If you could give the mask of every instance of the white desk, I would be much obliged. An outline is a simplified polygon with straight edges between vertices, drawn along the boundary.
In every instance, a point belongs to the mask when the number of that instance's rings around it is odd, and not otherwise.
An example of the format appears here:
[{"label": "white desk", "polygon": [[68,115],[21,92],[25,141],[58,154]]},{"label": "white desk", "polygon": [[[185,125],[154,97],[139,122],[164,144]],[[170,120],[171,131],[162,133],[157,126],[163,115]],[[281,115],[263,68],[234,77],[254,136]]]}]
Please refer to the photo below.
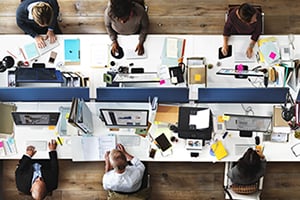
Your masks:
[{"label": "white desk", "polygon": [[[128,152],[138,157],[142,160],[155,162],[159,161],[164,162],[172,162],[176,161],[181,162],[219,162],[214,156],[210,155],[210,145],[211,141],[207,141],[207,144],[199,151],[186,150],[185,145],[185,140],[179,138],[177,134],[171,132],[166,125],[158,125],[154,124],[149,133],[154,137],[161,133],[165,133],[168,138],[172,136],[178,138],[178,142],[172,142],[171,154],[163,153],[152,143],[148,137],[141,139],[140,146],[132,147],[127,147]],[[48,127],[36,126],[15,126],[15,136],[18,153],[12,156],[0,157],[0,159],[19,159],[25,152],[27,140],[45,140],[49,141],[57,137],[55,129],[48,129]],[[300,143],[300,140],[294,138],[292,133],[289,141],[285,143],[263,142],[264,148],[264,153],[268,161],[289,162],[300,161],[300,157],[295,157],[290,148],[293,144]],[[71,135],[76,135],[76,130],[74,133],[74,129],[71,125],[68,130],[71,132],[66,136],[62,136],[64,142],[62,146],[59,144],[57,150],[59,159],[71,159],[75,152],[77,154],[82,154],[80,144],[76,145],[71,143]],[[231,161],[236,161],[240,156],[234,155],[234,143],[245,143],[244,139],[254,144],[254,136],[257,134],[253,134],[253,138],[245,138],[241,139],[236,132],[230,131],[228,136],[224,139],[223,143],[229,154],[223,159],[220,162]],[[19,111],[38,111],[51,112],[59,111],[60,106],[68,107],[72,103],[35,103],[16,103]],[[99,118],[99,108],[107,107],[112,105],[107,104],[90,102],[88,105],[92,112],[93,116],[93,121],[95,129],[94,134],[96,136],[102,134],[112,134],[109,130]],[[39,151],[35,156],[35,158],[48,158],[48,151]],[[149,151],[151,147],[157,149],[155,159],[149,158]],[[122,129],[121,131],[112,133],[119,134],[128,134],[128,132],[134,134],[133,130]],[[223,133],[224,132],[217,132],[213,139],[220,139]],[[190,156],[190,152],[198,152],[200,156],[195,158]],[[76,161],[84,161],[84,159],[78,155]],[[145,107],[144,103],[140,105],[134,104],[138,107]],[[261,137],[261,142],[263,137],[259,134]],[[99,159],[99,161],[103,161],[103,159]],[[120,107],[123,104],[119,104]]]},{"label": "white desk", "polygon": [[[122,59],[115,59],[109,54],[111,41],[106,34],[96,34],[88,35],[57,35],[60,45],[54,49],[58,54],[54,64],[48,63],[50,52],[31,62],[42,62],[46,63],[47,67],[55,67],[62,71],[80,71],[90,77],[90,97],[95,99],[97,87],[105,86],[103,79],[103,74],[111,67],[92,67],[96,63],[109,66],[110,61],[115,61],[116,66],[112,68],[116,71],[119,66],[127,66],[131,63],[136,67],[143,67],[146,72],[157,72],[161,64],[161,57],[165,38],[169,37],[186,38],[184,61],[186,64],[186,58],[191,57],[205,57],[207,64],[212,64],[214,68],[207,70],[207,87],[253,87],[247,79],[236,79],[230,76],[225,76],[215,75],[220,68],[233,68],[236,63],[234,62],[235,58],[234,53],[232,57],[218,60],[218,48],[222,46],[223,40],[223,35],[148,35],[145,45],[145,50],[148,56],[144,59],[127,60],[125,57]],[[3,48],[0,49],[0,59],[11,54],[6,51],[13,53],[17,57],[14,62],[25,61],[17,48],[34,41],[29,35],[0,35],[0,42]],[[80,65],[64,65],[64,39],[75,39],[80,38],[80,46],[81,50]],[[232,36],[229,41],[229,44],[233,44],[233,52],[240,52],[244,52],[249,42],[249,36]],[[124,48],[134,48],[137,43],[138,34],[129,36],[119,36],[119,43]],[[297,50],[300,49],[300,35],[294,35],[294,39],[295,53],[294,58],[300,58],[300,55]],[[288,35],[276,35],[280,47],[288,44]],[[0,87],[7,87],[7,71],[4,73],[0,73]],[[250,69],[261,64],[255,63],[246,63]],[[163,86],[156,82],[155,87]],[[271,37],[268,35],[264,35],[260,38]],[[257,46],[255,46],[254,51],[257,52]],[[222,65],[217,66],[218,63]],[[170,84],[167,80],[166,82]]]},{"label": "white desk", "polygon": [[[133,61],[135,67],[144,67],[146,72],[156,72],[161,64],[160,58],[164,40],[167,37],[178,37],[186,39],[185,58],[190,57],[205,57],[208,64],[214,64],[213,68],[208,70],[208,87],[252,87],[251,83],[246,79],[237,79],[227,76],[217,76],[216,73],[220,68],[233,68],[234,64],[234,56],[222,60],[218,60],[218,49],[222,44],[222,35],[149,35],[145,43],[145,48],[147,52],[147,59],[128,60],[124,59],[116,60],[107,55],[109,50],[108,46],[111,42],[106,34],[102,35],[59,35],[58,38],[61,45],[52,50],[59,53],[54,64],[48,64],[48,60],[50,52],[39,58],[34,62],[46,62],[48,67],[55,67],[63,71],[80,71],[89,76],[90,76],[90,90],[91,98],[95,98],[97,87],[106,86],[101,77],[109,68],[91,67],[93,60],[91,51],[99,51],[99,58],[107,58],[106,63],[114,59],[118,66],[127,65]],[[142,160],[155,161],[192,161],[199,162],[216,161],[214,157],[209,154],[209,146],[205,146],[201,152],[198,158],[190,158],[190,151],[187,151],[184,146],[184,140],[180,139],[177,143],[173,143],[173,154],[164,157],[157,151],[155,159],[148,158],[148,148],[143,148],[144,152],[141,154],[141,148],[129,149],[129,153],[140,155]],[[56,137],[55,130],[41,129],[33,127],[15,127],[15,135],[17,143],[18,154],[4,159],[19,159],[25,150],[25,138],[49,140]],[[299,141],[292,137],[288,143],[272,143],[268,142],[264,143],[265,147],[264,153],[269,161],[300,161],[291,152],[290,147]],[[33,41],[33,39],[26,35],[0,35],[0,42],[4,48],[0,48],[0,59],[8,55],[7,50],[17,55],[16,62],[23,59],[18,53],[17,47]],[[64,60],[64,54],[63,39],[79,38],[81,47],[81,61],[80,65],[61,65]],[[58,111],[59,106],[70,106],[70,103],[18,103],[18,108],[21,111]],[[215,116],[228,112],[244,112],[242,108],[239,104],[215,104],[211,105],[199,105],[202,106],[208,106],[212,109]],[[70,136],[66,136],[64,145],[58,147],[58,156],[62,159],[72,159],[72,152]],[[248,45],[249,40],[249,36],[232,36],[229,43],[234,45],[234,49],[238,49],[243,52]],[[96,133],[102,134],[108,130],[103,125],[98,118],[98,103],[90,103],[91,109],[93,113],[96,126]],[[251,105],[254,109],[257,115],[271,114],[272,110],[272,105]],[[120,36],[119,40],[121,46],[136,45],[137,35],[131,36]],[[7,87],[7,71],[4,73],[0,73],[0,87]],[[235,133],[225,139],[225,147],[230,151],[234,138]],[[284,45],[288,43],[288,36],[276,36],[280,45]],[[294,45],[297,51],[300,47],[300,35],[295,35]],[[230,154],[221,161],[235,161],[238,157]],[[48,152],[40,152],[35,156],[38,158],[48,157]],[[253,63],[249,65],[250,69],[259,64]],[[300,55],[295,54],[294,58],[300,58]],[[219,61],[221,66],[216,66]]]}]

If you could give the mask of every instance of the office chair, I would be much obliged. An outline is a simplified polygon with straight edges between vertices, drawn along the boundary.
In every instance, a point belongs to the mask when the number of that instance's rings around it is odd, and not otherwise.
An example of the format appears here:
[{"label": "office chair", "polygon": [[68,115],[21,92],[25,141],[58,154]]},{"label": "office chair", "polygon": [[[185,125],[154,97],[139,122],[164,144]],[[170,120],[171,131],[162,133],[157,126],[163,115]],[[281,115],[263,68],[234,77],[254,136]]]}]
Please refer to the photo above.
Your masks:
[{"label": "office chair", "polygon": [[236,193],[232,187],[231,186],[231,182],[227,175],[230,168],[232,168],[232,162],[227,162],[225,163],[224,178],[224,187],[225,199],[236,200],[260,200],[260,196],[262,191],[263,185],[263,177],[261,177],[257,184],[239,186],[239,191],[244,194],[242,194]]},{"label": "office chair", "polygon": [[128,199],[133,200],[149,200],[150,198],[151,189],[150,180],[150,175],[148,172],[148,168],[146,164],[144,162],[145,168],[145,170],[143,175],[142,184],[139,190],[136,192],[128,194],[123,193],[119,193],[111,191],[108,191],[107,200],[120,200],[120,199],[124,200]]},{"label": "office chair", "polygon": [[[259,5],[251,5],[255,8],[261,13],[262,17],[262,30],[261,34],[264,34],[264,13],[261,6]],[[226,23],[229,13],[235,8],[240,6],[235,4],[233,5],[228,5],[228,8],[225,14],[225,21]]]}]

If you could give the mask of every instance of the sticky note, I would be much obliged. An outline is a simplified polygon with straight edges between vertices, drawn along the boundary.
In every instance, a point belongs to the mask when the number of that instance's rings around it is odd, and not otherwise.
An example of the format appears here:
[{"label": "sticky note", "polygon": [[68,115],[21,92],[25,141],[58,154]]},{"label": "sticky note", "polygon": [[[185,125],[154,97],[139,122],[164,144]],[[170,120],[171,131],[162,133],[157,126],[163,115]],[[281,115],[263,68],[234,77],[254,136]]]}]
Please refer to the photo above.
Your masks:
[{"label": "sticky note", "polygon": [[217,119],[218,123],[223,123],[224,121],[223,116],[218,116]]},{"label": "sticky note", "polygon": [[48,126],[49,131],[50,130],[54,130],[55,128],[55,126]]},{"label": "sticky note", "polygon": [[230,116],[223,115],[222,117],[224,121],[228,121],[230,118]]},{"label": "sticky note", "polygon": [[160,85],[161,85],[165,84],[165,80],[160,80]]},{"label": "sticky note", "polygon": [[275,59],[276,55],[276,53],[275,52],[271,52],[269,55],[269,56],[271,59]]},{"label": "sticky note", "polygon": [[201,74],[195,74],[194,79],[196,81],[201,81]]}]

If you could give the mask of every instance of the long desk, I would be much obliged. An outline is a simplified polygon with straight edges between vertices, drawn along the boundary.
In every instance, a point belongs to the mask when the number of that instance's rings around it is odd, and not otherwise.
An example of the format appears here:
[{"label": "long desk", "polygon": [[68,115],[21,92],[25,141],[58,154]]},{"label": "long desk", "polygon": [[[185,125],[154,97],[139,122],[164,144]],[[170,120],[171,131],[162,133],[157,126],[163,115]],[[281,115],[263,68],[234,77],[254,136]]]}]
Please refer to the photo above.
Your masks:
[{"label": "long desk", "polygon": [[[263,141],[263,137],[262,133],[255,133],[252,138],[240,138],[236,132],[230,130],[228,135],[225,139],[221,139],[225,130],[215,131],[211,141],[206,141],[205,146],[200,150],[187,150],[185,144],[185,139],[178,138],[178,134],[170,131],[167,124],[154,124],[148,133],[155,137],[164,132],[169,139],[173,135],[179,140],[176,142],[172,142],[172,147],[166,152],[162,152],[153,142],[149,137],[141,137],[141,141],[139,146],[127,147],[128,152],[140,158],[141,160],[153,162],[159,161],[166,162],[172,161],[185,162],[214,162],[235,161],[242,155],[235,155],[234,150],[234,144],[239,143],[254,143],[254,136],[260,136],[264,149],[264,153],[268,161],[281,162],[289,162],[300,161],[300,157],[296,157],[291,150],[291,147],[295,144],[300,143],[300,140],[294,138],[293,134],[291,133],[288,142],[283,143],[269,142]],[[15,138],[17,150],[17,153],[10,156],[0,157],[0,159],[19,159],[23,154],[25,152],[27,140],[38,140],[49,141],[57,138],[57,128],[52,128],[45,126],[15,126]],[[68,134],[64,136],[60,136],[63,141],[63,145],[58,145],[58,157],[61,159],[74,159],[74,161],[87,161],[80,155],[84,151],[80,143],[73,143],[72,137],[77,137],[78,132],[73,126],[69,125],[68,128]],[[95,130],[93,134],[95,136],[111,134],[135,134],[133,129],[120,129],[120,131],[110,131],[99,118],[99,108],[110,108],[117,105],[113,103],[106,103],[90,102],[88,105],[92,112]],[[42,102],[38,103],[34,102],[17,102],[18,111],[33,111],[54,112],[58,111],[61,106],[66,107],[70,107],[70,103],[56,103]],[[210,146],[215,139],[223,140],[223,143],[228,152],[228,156],[218,161],[210,152]],[[48,151],[38,151],[34,158],[48,158]],[[154,158],[149,158],[149,152],[150,148],[156,149],[156,154]],[[129,107],[132,107],[132,103],[120,103],[116,106]],[[148,104],[143,103],[135,104],[135,108],[144,108]],[[191,152],[199,152],[199,157],[191,157]],[[98,161],[103,161],[105,158],[99,158]],[[211,109],[215,106],[211,105]],[[87,136],[79,136],[82,137],[89,137]]]},{"label": "long desk", "polygon": [[[161,65],[161,51],[166,37],[177,37],[186,39],[185,59],[188,57],[205,57],[207,64],[212,64],[213,68],[207,70],[207,87],[253,87],[251,82],[246,79],[238,79],[228,76],[217,76],[216,73],[221,68],[233,68],[235,64],[234,57],[218,60],[218,49],[222,44],[222,35],[149,35],[144,46],[148,56],[144,59],[129,60],[125,59],[117,60],[108,55],[110,41],[107,35],[103,35],[59,35],[58,38],[61,45],[52,50],[59,53],[54,64],[49,64],[48,61],[50,52],[32,62],[43,62],[47,63],[47,67],[55,67],[63,71],[80,71],[90,77],[90,95],[91,99],[97,99],[96,88],[106,86],[102,79],[104,73],[108,70],[114,67],[109,66],[110,61],[115,61],[117,66],[128,65],[133,62],[135,67],[144,67],[146,72],[157,72]],[[158,149],[154,159],[148,157],[149,149],[154,146],[148,138],[143,138],[142,146],[138,148],[128,148],[129,152],[138,156],[143,160],[150,161],[180,161],[203,162],[217,162],[216,158],[210,154],[210,144],[205,145],[199,153],[199,157],[192,158],[189,151],[185,149],[185,140],[179,138],[178,142],[172,144],[172,154],[168,155],[162,155]],[[15,136],[18,153],[14,155],[0,158],[1,159],[19,159],[25,150],[25,141],[28,139],[45,140],[49,140],[56,137],[56,130],[45,127],[27,127],[15,126]],[[291,134],[288,142],[284,143],[264,142],[264,153],[269,161],[299,161],[299,158],[294,156],[290,148],[299,141]],[[16,62],[20,59],[21,55],[17,54],[15,49],[25,44],[33,41],[29,36],[23,35],[0,35],[0,42],[5,48],[0,48],[0,59],[8,55],[8,51],[16,55]],[[81,52],[81,60],[79,65],[64,65],[64,39],[75,39],[80,38]],[[71,102],[17,102],[18,111],[58,111],[60,106],[70,107]],[[240,104],[213,104],[201,103],[197,104],[191,103],[194,106],[207,106],[211,108],[215,117],[227,112],[231,112],[244,113],[245,111]],[[108,129],[99,119],[99,107],[104,105],[109,106],[109,103],[89,102],[88,104],[93,113],[95,128],[95,135],[110,133]],[[74,150],[72,146],[72,135],[77,133],[70,127],[70,134],[66,136],[62,136],[64,140],[64,144],[58,147],[58,155],[60,159],[72,159],[72,154]],[[229,136],[224,140],[224,144],[230,154],[220,161],[235,161],[240,157],[232,154],[233,144],[242,141],[235,132],[230,132]],[[230,41],[236,51],[244,51],[249,41],[249,36],[232,36]],[[256,114],[261,115],[272,114],[272,105],[245,105],[252,107]],[[131,36],[120,36],[120,45],[124,47],[128,45],[135,45],[138,35]],[[165,132],[169,135],[173,135],[178,138],[176,134],[169,131],[167,127],[161,124],[158,125],[154,124],[152,129],[153,133]],[[0,87],[7,87],[7,71],[0,74]],[[288,44],[288,36],[281,35],[276,37],[280,45],[284,45]],[[294,45],[296,50],[300,48],[300,35],[295,35]],[[38,152],[35,158],[44,158],[48,157],[47,152]],[[219,138],[223,134],[225,130],[217,130],[214,138]],[[167,86],[157,83],[151,83],[151,86],[160,87]],[[252,68],[258,65],[258,63],[248,63],[249,67]],[[300,58],[296,51],[295,58]],[[96,56],[95,60],[95,52],[100,52]],[[247,138],[253,142],[254,138]],[[108,68],[103,66],[108,64]],[[124,132],[133,132],[128,130]]]}]

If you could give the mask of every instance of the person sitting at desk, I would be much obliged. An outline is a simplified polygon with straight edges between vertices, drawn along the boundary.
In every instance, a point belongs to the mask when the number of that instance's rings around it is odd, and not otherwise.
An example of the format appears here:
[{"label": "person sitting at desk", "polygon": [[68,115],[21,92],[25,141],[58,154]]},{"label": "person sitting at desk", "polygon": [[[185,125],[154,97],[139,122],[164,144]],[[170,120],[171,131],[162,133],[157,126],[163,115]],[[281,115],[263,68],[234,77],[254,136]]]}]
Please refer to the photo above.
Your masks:
[{"label": "person sitting at desk", "polygon": [[239,160],[235,166],[229,170],[227,175],[230,179],[233,184],[248,185],[252,184],[257,183],[262,176],[264,176],[265,171],[266,167],[266,161],[265,157],[260,149],[253,150],[252,148],[249,148]]},{"label": "person sitting at desk", "polygon": [[109,152],[106,152],[105,157],[105,173],[103,177],[103,186],[104,190],[108,190],[108,199],[112,198],[120,193],[121,194],[129,194],[137,192],[140,188],[142,184],[143,175],[145,170],[144,164],[137,158],[131,155],[127,152],[122,144],[117,144],[117,148]]},{"label": "person sitting at desk", "polygon": [[105,26],[110,38],[112,41],[112,54],[115,55],[120,47],[117,40],[117,34],[121,34],[126,35],[135,34],[139,33],[139,42],[136,47],[135,51],[137,51],[138,55],[144,55],[144,47],[143,45],[145,41],[148,30],[149,22],[148,15],[143,6],[140,4],[131,0],[110,0],[106,9],[104,15]]},{"label": "person sitting at desk", "polygon": [[[22,0],[16,11],[16,21],[18,26],[27,34],[28,34],[35,39],[39,48],[42,48],[46,46],[45,42],[49,37],[50,43],[54,43],[57,39],[55,34],[60,34],[62,33],[58,25],[57,19],[59,14],[59,6],[57,0]],[[39,34],[46,34],[45,38]]]},{"label": "person sitting at desk", "polygon": [[228,15],[227,21],[226,22],[224,26],[223,35],[223,43],[222,52],[225,57],[228,53],[228,44],[229,36],[235,34],[246,35],[251,34],[251,40],[246,52],[247,57],[250,58],[253,56],[253,48],[259,37],[262,31],[262,17],[260,12],[255,8],[251,5],[247,3],[243,3],[239,8],[234,8]]},{"label": "person sitting at desk", "polygon": [[26,150],[26,154],[20,159],[15,172],[16,184],[18,190],[24,194],[31,195],[34,200],[40,200],[44,199],[46,195],[54,190],[58,187],[58,171],[59,173],[57,154],[56,150],[57,144],[55,140],[51,140],[48,144],[49,151],[49,155],[50,159],[46,160],[32,160],[32,158],[36,152],[35,147],[29,145]]}]

